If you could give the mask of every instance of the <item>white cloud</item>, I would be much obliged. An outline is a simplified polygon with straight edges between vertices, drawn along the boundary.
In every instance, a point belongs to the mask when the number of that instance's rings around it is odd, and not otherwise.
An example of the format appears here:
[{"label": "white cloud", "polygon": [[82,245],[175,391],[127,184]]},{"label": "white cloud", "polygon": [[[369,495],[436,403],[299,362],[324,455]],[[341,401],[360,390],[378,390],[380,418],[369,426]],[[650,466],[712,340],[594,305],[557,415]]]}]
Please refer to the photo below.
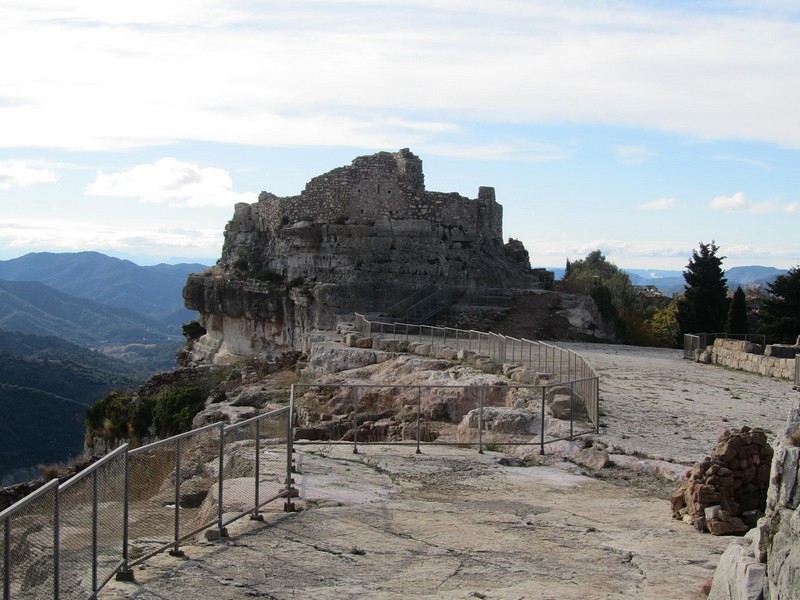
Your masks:
[{"label": "white cloud", "polygon": [[650,210],[659,211],[666,210],[675,206],[675,200],[671,198],[663,198],[639,205],[635,207],[638,210]]},{"label": "white cloud", "polygon": [[710,203],[710,207],[715,210],[719,210],[727,213],[740,212],[744,212],[755,215],[763,215],[773,213],[782,210],[788,214],[792,214],[795,209],[792,204],[782,207],[778,201],[771,200],[754,203],[750,202],[742,192],[738,192],[730,196],[721,195],[714,198]]},{"label": "white cloud", "polygon": [[[179,140],[207,140],[229,143],[397,148],[437,142],[472,123],[597,123],[666,130],[705,139],[754,139],[800,148],[800,49],[800,23],[773,12],[682,9],[682,3],[666,9],[647,3],[604,1],[589,3],[513,0],[484,3],[471,0],[409,0],[264,3],[205,0],[198,2],[137,2],[135,8],[97,0],[75,3],[46,0],[29,5],[17,3],[0,8],[0,55],[7,56],[0,85],[0,144],[9,147],[53,147],[86,150],[133,148]],[[642,160],[646,155],[622,147],[631,161]]]},{"label": "white cloud", "polygon": [[790,215],[795,214],[800,210],[800,205],[796,202],[792,202],[784,207],[784,211],[785,213]]},{"label": "white cloud", "polygon": [[712,209],[727,212],[733,212],[745,210],[748,208],[748,202],[743,192],[738,192],[730,196],[721,195],[716,197],[711,201],[710,205]]},{"label": "white cloud", "polygon": [[712,160],[723,161],[736,162],[759,168],[764,169],[773,169],[770,164],[763,161],[734,156],[732,155],[715,155],[710,157]]},{"label": "white cloud", "polygon": [[88,250],[126,252],[137,254],[154,254],[164,256],[172,255],[206,257],[219,255],[224,235],[220,229],[187,229],[132,226],[122,225],[116,226],[89,221],[68,219],[0,219],[0,240],[4,240],[9,247],[27,251],[79,251]]},{"label": "white cloud", "polygon": [[615,146],[614,151],[618,158],[624,163],[630,165],[636,165],[644,163],[654,156],[657,155],[643,147],[635,146]]},{"label": "white cloud", "polygon": [[203,167],[171,158],[164,158],[153,164],[139,165],[127,171],[108,174],[101,172],[97,174],[95,182],[87,187],[86,194],[90,195],[120,197],[135,197],[144,202],[166,203],[191,207],[208,206],[231,206],[239,202],[254,202],[258,199],[256,193],[239,193],[232,191],[232,179],[227,171],[213,167]]},{"label": "white cloud", "polygon": [[0,161],[0,190],[7,190],[13,187],[55,182],[57,178],[56,174],[46,168],[37,167],[31,166],[24,161]]}]

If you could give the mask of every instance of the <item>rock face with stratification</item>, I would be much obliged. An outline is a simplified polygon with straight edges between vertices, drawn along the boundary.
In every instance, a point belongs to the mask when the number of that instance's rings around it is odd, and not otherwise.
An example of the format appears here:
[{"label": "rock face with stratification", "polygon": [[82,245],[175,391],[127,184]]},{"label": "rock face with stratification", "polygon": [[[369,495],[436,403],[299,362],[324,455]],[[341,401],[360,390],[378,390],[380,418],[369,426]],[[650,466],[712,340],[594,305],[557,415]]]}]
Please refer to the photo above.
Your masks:
[{"label": "rock face with stratification", "polygon": [[264,191],[256,203],[236,205],[234,215],[226,227],[222,257],[209,273],[190,276],[184,289],[185,306],[199,312],[208,333],[195,345],[193,360],[220,362],[230,358],[297,348],[304,332],[321,327],[328,327],[354,312],[383,310],[422,288],[528,288],[536,286],[524,246],[517,241],[502,242],[502,206],[496,202],[493,188],[481,187],[475,200],[453,193],[430,192],[425,189],[421,160],[407,149],[394,153],[385,152],[357,158],[351,164],[312,179],[298,196],[279,197]]}]

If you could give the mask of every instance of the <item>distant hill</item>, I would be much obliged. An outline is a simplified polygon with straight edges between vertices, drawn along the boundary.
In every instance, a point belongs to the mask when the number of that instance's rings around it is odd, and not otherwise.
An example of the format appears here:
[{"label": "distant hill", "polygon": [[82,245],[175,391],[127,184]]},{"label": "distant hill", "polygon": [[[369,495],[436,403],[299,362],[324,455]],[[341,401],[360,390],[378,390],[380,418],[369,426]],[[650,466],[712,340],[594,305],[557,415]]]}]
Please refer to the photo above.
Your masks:
[{"label": "distant hill", "polygon": [[[725,272],[728,288],[732,290],[740,285],[744,288],[758,286],[764,288],[777,277],[788,272],[787,270],[761,266],[744,266],[742,267],[732,267]],[[664,295],[669,296],[675,293],[682,293],[686,285],[681,271],[660,271],[632,270],[628,272],[634,285],[655,285]]]},{"label": "distant hill", "polygon": [[197,263],[188,263],[173,265],[140,266],[130,261],[111,257],[97,252],[57,253],[42,252],[28,254],[18,258],[0,262],[0,279],[12,281],[38,281],[64,293],[111,306],[135,311],[170,324],[178,334],[180,325],[194,318],[194,313],[183,307],[182,290],[189,273],[204,271],[207,267]]},{"label": "distant hill", "polygon": [[36,464],[63,462],[81,453],[85,433],[84,419],[86,409],[113,389],[126,390],[138,386],[146,377],[131,365],[53,337],[44,337],[0,330],[0,483],[6,485],[30,479],[37,475]]},{"label": "distant hill", "polygon": [[113,307],[62,293],[39,282],[0,281],[0,329],[43,336],[54,336],[83,347],[97,349],[107,354],[124,359],[150,373],[161,370],[168,370],[174,367],[176,352],[183,342],[183,338],[162,322],[127,309]]}]

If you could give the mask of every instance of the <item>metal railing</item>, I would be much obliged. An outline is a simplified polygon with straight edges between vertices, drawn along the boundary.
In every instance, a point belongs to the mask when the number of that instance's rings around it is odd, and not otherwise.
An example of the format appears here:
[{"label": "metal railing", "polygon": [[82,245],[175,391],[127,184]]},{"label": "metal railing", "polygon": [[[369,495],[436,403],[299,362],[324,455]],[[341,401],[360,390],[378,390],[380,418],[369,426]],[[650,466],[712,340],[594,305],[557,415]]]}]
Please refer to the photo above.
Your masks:
[{"label": "metal railing", "polygon": [[730,334],[723,332],[719,333],[684,334],[684,359],[692,360],[694,357],[694,351],[698,349],[703,350],[708,346],[714,344],[715,339],[727,339],[749,341],[759,344],[764,348],[766,344],[766,338],[764,334]]},{"label": "metal railing", "polygon": [[[597,380],[597,376],[568,382],[539,385],[506,384],[500,385],[339,384],[292,384],[291,401],[298,425],[295,429],[293,443],[335,443],[352,444],[354,453],[358,453],[359,444],[415,445],[419,454],[421,445],[477,445],[480,453],[485,447],[502,446],[538,445],[543,455],[545,444],[598,432],[595,406],[594,417],[587,409],[586,397],[597,398]],[[320,415],[333,403],[336,413],[320,421]]]},{"label": "metal railing", "polygon": [[800,355],[796,355],[795,358],[794,381],[794,390],[800,390]]},{"label": "metal railing", "polygon": [[243,517],[260,518],[260,508],[280,498],[285,498],[284,510],[292,511],[291,406],[231,425],[214,424],[131,450],[125,444],[62,484],[54,480],[0,513],[0,578],[3,584],[3,600],[55,598],[93,598],[113,578],[132,580],[132,567],[168,548],[173,555],[181,555],[180,543],[210,527],[217,537],[227,537],[226,526]]},{"label": "metal railing", "polygon": [[357,313],[353,323],[360,334],[378,340],[388,337],[446,348],[456,352],[471,353],[472,358],[483,356],[499,365],[510,363],[531,369],[543,380],[548,379],[547,383],[559,383],[580,382],[580,396],[595,427],[599,429],[599,382],[596,374],[589,364],[578,354],[541,341],[534,341],[497,334],[443,327],[397,323],[371,322],[362,315]]}]

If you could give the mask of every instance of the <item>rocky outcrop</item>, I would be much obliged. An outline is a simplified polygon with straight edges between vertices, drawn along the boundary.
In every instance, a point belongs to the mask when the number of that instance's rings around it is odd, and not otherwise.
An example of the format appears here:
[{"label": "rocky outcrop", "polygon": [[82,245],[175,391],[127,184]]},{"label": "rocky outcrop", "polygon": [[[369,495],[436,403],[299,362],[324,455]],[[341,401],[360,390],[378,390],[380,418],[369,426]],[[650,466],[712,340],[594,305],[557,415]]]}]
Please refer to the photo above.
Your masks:
[{"label": "rocky outcrop", "polygon": [[775,441],[770,483],[766,503],[766,514],[744,538],[733,543],[722,555],[709,595],[709,600],[786,600],[797,598],[800,583],[800,406],[790,412],[787,426],[782,435]]},{"label": "rocky outcrop", "polygon": [[355,159],[350,166],[339,168],[311,180],[298,196],[279,197],[264,191],[255,204],[238,204],[226,228],[222,257],[208,273],[189,276],[184,292],[185,306],[200,313],[200,321],[208,333],[195,343],[190,359],[196,362],[225,362],[244,356],[263,355],[300,346],[303,334],[317,328],[328,328],[355,311],[366,312],[382,310],[423,288],[527,288],[538,285],[532,274],[526,250],[519,241],[502,242],[502,206],[496,202],[493,187],[480,187],[477,199],[425,190],[421,160],[407,149],[394,153],[384,152]]}]

